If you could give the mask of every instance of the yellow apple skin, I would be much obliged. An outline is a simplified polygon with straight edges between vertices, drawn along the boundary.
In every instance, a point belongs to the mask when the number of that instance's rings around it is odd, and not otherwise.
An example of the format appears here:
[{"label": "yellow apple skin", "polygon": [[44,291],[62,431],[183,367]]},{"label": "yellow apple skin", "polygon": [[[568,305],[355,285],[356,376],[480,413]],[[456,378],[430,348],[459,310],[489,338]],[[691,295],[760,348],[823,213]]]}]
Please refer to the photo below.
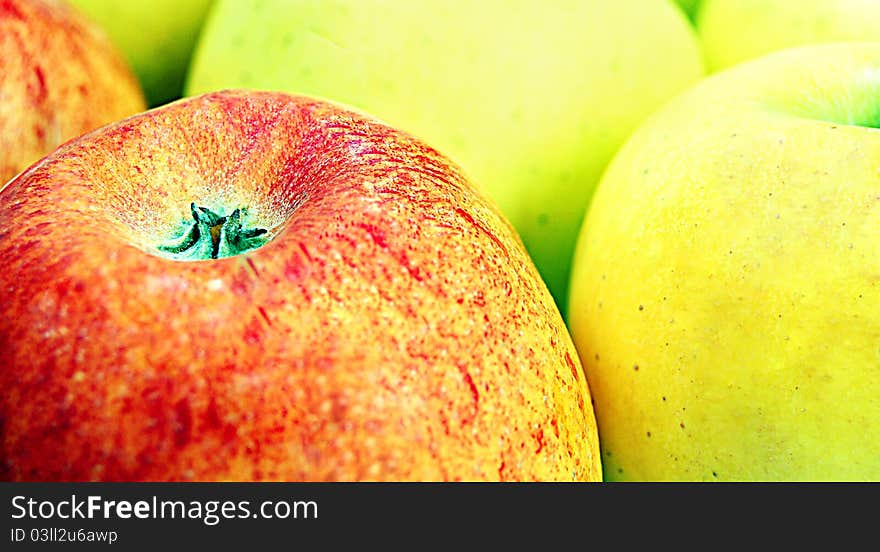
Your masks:
[{"label": "yellow apple skin", "polygon": [[702,0],[697,18],[697,27],[705,55],[708,70],[714,72],[774,51],[796,46],[839,41],[871,41],[880,38],[880,3],[875,0]]},{"label": "yellow apple skin", "polygon": [[642,119],[703,75],[701,54],[694,29],[670,0],[565,0],[552,3],[454,0],[441,2],[330,0],[321,1],[270,0],[254,5],[236,0],[219,0],[205,23],[187,79],[187,95],[234,87],[281,90],[326,98],[359,108],[418,136],[456,160],[480,187],[492,196],[516,228],[559,306],[564,301],[576,235],[596,183],[614,152]]},{"label": "yellow apple skin", "polygon": [[880,43],[848,43],[797,48],[773,54],[709,77],[650,118],[621,149],[601,181],[579,237],[572,276],[569,321],[594,397],[606,480],[675,481],[880,480],[880,220],[880,131],[862,125],[879,125]]},{"label": "yellow apple skin", "polygon": [[108,0],[68,0],[77,8],[105,29],[110,37],[123,53],[141,82],[150,106],[157,106],[178,98],[182,95],[185,74],[201,27],[213,0],[170,0],[130,1]]}]

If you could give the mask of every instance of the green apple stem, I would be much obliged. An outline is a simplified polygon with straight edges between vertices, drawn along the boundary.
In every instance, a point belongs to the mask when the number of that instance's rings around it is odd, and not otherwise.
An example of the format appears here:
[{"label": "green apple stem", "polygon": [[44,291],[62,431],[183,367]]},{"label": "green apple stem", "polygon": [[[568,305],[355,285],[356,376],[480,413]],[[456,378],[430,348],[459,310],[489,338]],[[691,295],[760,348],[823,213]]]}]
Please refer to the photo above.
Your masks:
[{"label": "green apple stem", "polygon": [[173,242],[165,245],[161,245],[157,248],[176,260],[196,260],[215,259],[237,255],[259,247],[267,241],[267,230],[262,228],[244,229],[242,222],[242,209],[237,208],[230,215],[220,216],[207,208],[191,203],[191,213],[195,222],[187,233]]}]

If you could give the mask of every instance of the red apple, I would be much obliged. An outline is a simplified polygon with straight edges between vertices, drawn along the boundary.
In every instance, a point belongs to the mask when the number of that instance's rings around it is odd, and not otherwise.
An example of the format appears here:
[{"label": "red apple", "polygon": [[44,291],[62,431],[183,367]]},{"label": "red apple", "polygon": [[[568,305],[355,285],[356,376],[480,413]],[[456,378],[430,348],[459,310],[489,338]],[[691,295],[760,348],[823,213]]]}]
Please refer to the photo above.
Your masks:
[{"label": "red apple", "polygon": [[65,141],[103,125],[144,110],[146,106],[141,88],[132,71],[101,29],[62,2],[49,0],[0,0],[0,185]]},{"label": "red apple", "polygon": [[224,91],[179,101],[126,119],[68,143],[15,179],[0,194],[0,345],[4,358],[0,369],[3,478],[17,480],[597,480],[601,477],[596,426],[588,387],[569,334],[550,295],[512,227],[447,158],[411,136],[342,106],[318,100],[265,92]]}]

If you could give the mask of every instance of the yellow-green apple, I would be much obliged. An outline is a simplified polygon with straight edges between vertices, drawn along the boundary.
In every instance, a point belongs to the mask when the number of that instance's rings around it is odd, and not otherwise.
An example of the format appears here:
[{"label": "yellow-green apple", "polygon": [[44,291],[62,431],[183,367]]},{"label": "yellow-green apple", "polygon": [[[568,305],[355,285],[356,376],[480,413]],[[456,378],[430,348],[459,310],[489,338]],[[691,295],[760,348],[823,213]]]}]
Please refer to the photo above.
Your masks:
[{"label": "yellow-green apple", "polygon": [[[68,0],[79,9],[103,27],[122,52],[138,77],[143,87],[150,106],[157,106],[181,97],[187,67],[200,30],[213,0],[151,0],[147,2],[137,1],[101,0]],[[243,7],[251,5],[243,2]]]},{"label": "yellow-green apple", "polygon": [[428,2],[333,0],[319,3],[293,0],[268,0],[256,5],[220,0],[212,10],[198,44],[187,83],[189,94],[239,86],[282,90],[328,98],[358,107],[422,138],[453,158],[497,203],[516,228],[557,301],[565,299],[571,256],[583,213],[602,170],[617,147],[644,116],[702,76],[702,63],[695,33],[676,6],[665,0],[566,0],[548,3],[494,0],[475,2],[461,0]]},{"label": "yellow-green apple", "polygon": [[697,26],[708,69],[713,72],[771,52],[791,47],[819,43],[846,41],[880,41],[880,3],[875,0],[702,0],[697,20]]},{"label": "yellow-green apple", "polygon": [[561,315],[512,227],[447,158],[411,136],[337,104],[299,96],[253,91],[226,91],[180,100],[113,124],[71,142],[31,167],[0,192],[0,347],[4,357],[0,372],[0,456],[4,479],[21,480],[600,480],[598,438],[586,379]]},{"label": "yellow-green apple", "polygon": [[136,79],[122,57],[100,29],[61,2],[49,0],[0,0],[0,186],[64,141],[110,122],[146,109],[142,92]]},{"label": "yellow-green apple", "polygon": [[880,298],[880,116],[880,43],[846,43],[797,48],[771,54],[709,77],[650,118],[621,149],[601,181],[581,233],[573,269],[569,321],[595,400],[606,478],[620,480],[880,480]]}]

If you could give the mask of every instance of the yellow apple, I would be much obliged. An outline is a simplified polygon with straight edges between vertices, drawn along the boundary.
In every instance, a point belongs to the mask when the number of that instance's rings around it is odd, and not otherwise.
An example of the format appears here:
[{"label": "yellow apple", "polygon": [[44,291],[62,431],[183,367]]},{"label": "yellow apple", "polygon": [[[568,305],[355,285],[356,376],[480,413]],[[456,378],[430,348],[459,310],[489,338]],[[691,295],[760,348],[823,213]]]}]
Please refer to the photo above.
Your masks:
[{"label": "yellow apple", "polygon": [[880,42],[807,46],[778,52],[709,77],[651,117],[619,151],[599,185],[579,238],[572,276],[569,321],[595,400],[606,479],[620,480],[880,480],[880,232]]},{"label": "yellow apple", "polygon": [[640,121],[667,100],[703,76],[701,55],[694,30],[671,0],[566,0],[553,3],[455,0],[439,2],[329,0],[320,2],[269,0],[254,5],[236,0],[220,0],[211,11],[196,49],[187,82],[187,95],[238,87],[281,90],[331,99],[363,110],[415,134],[459,162],[478,185],[490,194],[515,226],[557,302],[564,298],[574,245],[586,205],[609,158]]},{"label": "yellow apple", "polygon": [[790,47],[819,43],[846,41],[870,41],[880,39],[880,3],[876,0],[702,0],[697,18],[697,25],[708,69],[713,72],[761,55]]}]

